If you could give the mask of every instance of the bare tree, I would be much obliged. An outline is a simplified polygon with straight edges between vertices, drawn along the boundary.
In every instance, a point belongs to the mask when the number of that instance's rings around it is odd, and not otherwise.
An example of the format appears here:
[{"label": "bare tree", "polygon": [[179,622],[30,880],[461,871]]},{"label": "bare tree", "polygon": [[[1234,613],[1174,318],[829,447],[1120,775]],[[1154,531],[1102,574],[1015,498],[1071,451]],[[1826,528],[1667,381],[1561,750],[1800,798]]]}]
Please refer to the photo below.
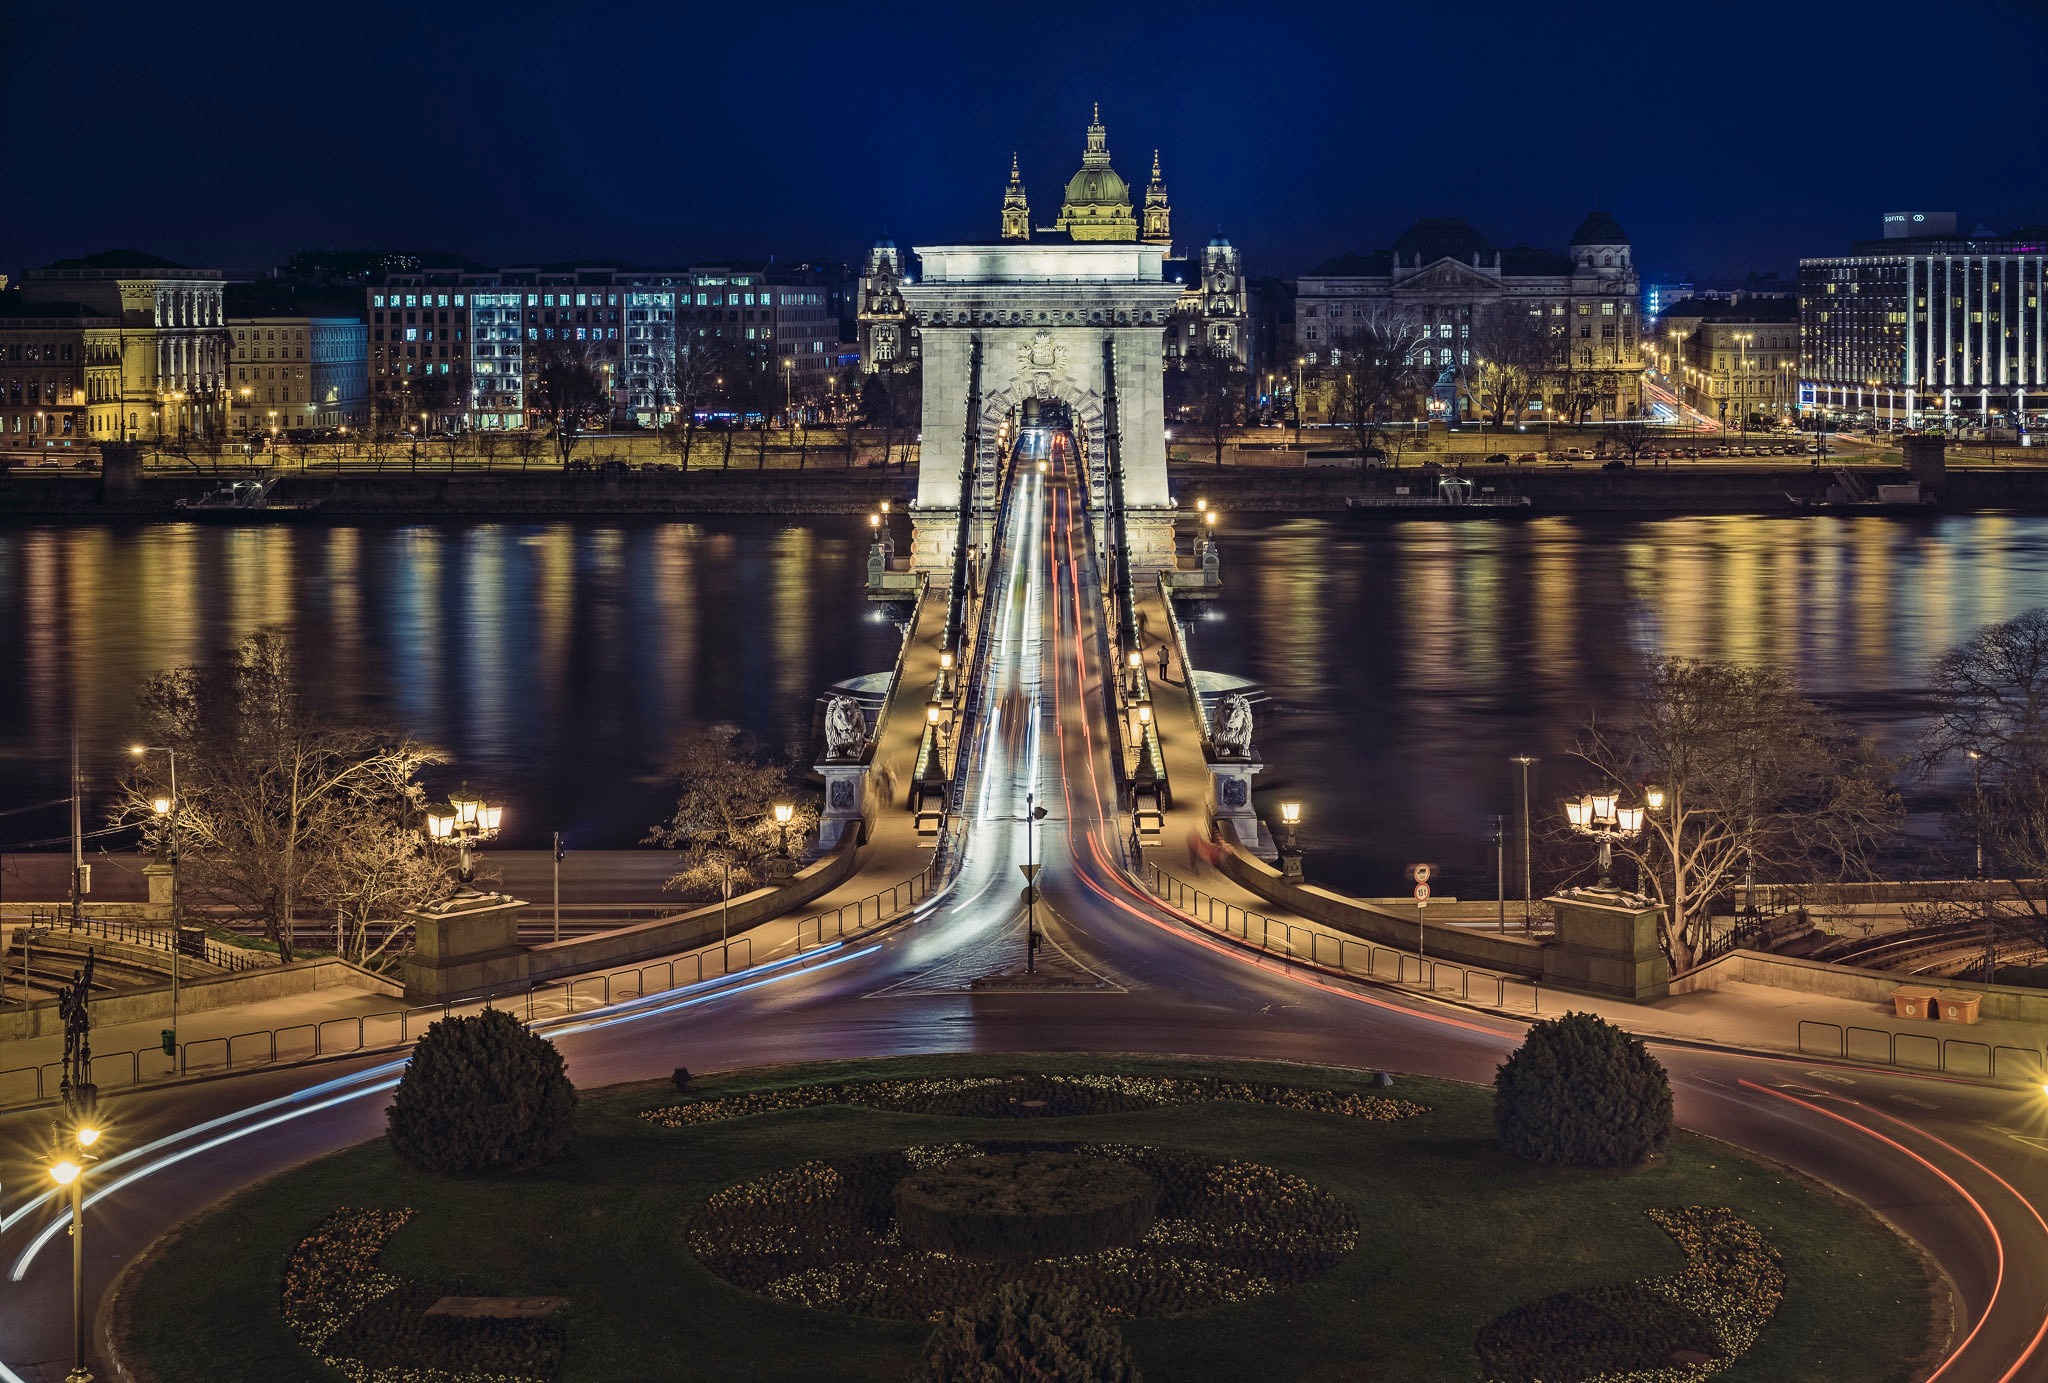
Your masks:
[{"label": "bare tree", "polygon": [[1548,334],[1539,308],[1531,311],[1516,303],[1505,303],[1478,315],[1471,341],[1472,363],[1467,376],[1470,393],[1483,420],[1498,430],[1521,418],[1531,397],[1539,390],[1548,352]]},{"label": "bare tree", "polygon": [[664,390],[675,409],[676,417],[662,428],[662,445],[677,452],[682,469],[688,469],[698,425],[698,417],[714,400],[725,369],[725,352],[720,349],[723,343],[708,339],[680,341],[674,346]]},{"label": "bare tree", "polygon": [[578,435],[591,419],[607,411],[611,402],[601,371],[587,343],[559,338],[536,343],[532,358],[532,388],[529,398],[529,413],[548,422],[554,437],[558,463],[566,468]]},{"label": "bare tree", "polygon": [[1664,950],[1675,971],[1693,966],[1708,940],[1712,901],[1742,881],[1808,883],[1870,876],[1870,854],[1897,830],[1902,810],[1886,764],[1869,741],[1849,730],[1832,714],[1799,696],[1775,668],[1669,658],[1653,666],[1632,705],[1615,721],[1586,723],[1571,751],[1613,788],[1627,792],[1652,783],[1665,793],[1662,809],[1646,814],[1642,833],[1615,850],[1636,862],[1645,890],[1664,908],[1659,921]]},{"label": "bare tree", "polygon": [[[265,630],[245,638],[223,664],[178,667],[154,676],[142,689],[140,703],[150,742],[175,749],[180,760],[178,818],[183,885],[189,893],[258,920],[286,962],[292,958],[297,910],[309,901],[331,908],[358,906],[367,880],[365,841],[398,822],[416,821],[423,799],[415,774],[441,757],[400,732],[327,714],[308,704],[290,640]],[[144,823],[146,835],[161,829],[151,803],[164,786],[139,768],[122,786],[115,819]]]},{"label": "bare tree", "polygon": [[510,442],[515,454],[520,458],[520,468],[522,472],[528,469],[533,459],[537,457],[543,448],[545,440],[536,428],[530,425],[514,431],[510,435]]},{"label": "bare tree", "polygon": [[1181,358],[1178,368],[1168,372],[1169,403],[1192,415],[1211,441],[1214,462],[1219,468],[1223,463],[1223,446],[1228,428],[1242,419],[1244,374],[1233,352],[1215,343],[1202,340]]},{"label": "bare tree", "polygon": [[731,725],[716,725],[691,733],[682,743],[671,768],[679,793],[671,816],[650,829],[643,842],[681,851],[680,868],[664,885],[695,897],[728,899],[761,883],[763,863],[777,850],[784,832],[772,815],[776,803],[793,807],[787,833],[800,843],[816,823],[816,809],[797,795],[792,762],[768,755],[754,740]]},{"label": "bare tree", "polygon": [[504,434],[495,428],[483,428],[473,433],[473,445],[487,472],[494,469],[496,459],[504,445]]},{"label": "bare tree", "polygon": [[1364,469],[1375,451],[1388,452],[1383,444],[1388,423],[1412,418],[1430,373],[1429,356],[1423,344],[1428,327],[1399,309],[1375,306],[1366,318],[1353,324],[1333,350],[1327,378],[1332,394],[1332,418],[1352,431]]},{"label": "bare tree", "polygon": [[1607,429],[1609,440],[1618,453],[1627,459],[1630,465],[1634,466],[1648,448],[1655,435],[1648,419],[1639,414],[1631,414],[1627,419]]}]

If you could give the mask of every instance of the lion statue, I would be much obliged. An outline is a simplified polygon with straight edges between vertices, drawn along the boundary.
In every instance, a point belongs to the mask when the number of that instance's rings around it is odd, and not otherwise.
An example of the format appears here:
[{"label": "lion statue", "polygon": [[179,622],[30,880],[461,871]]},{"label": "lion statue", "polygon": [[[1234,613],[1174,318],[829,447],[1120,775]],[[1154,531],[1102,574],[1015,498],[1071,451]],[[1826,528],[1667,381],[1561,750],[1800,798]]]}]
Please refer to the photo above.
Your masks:
[{"label": "lion statue", "polygon": [[1253,728],[1253,719],[1248,698],[1242,694],[1232,693],[1222,698],[1218,705],[1212,731],[1212,744],[1219,755],[1230,757],[1243,757],[1250,753]]},{"label": "lion statue", "polygon": [[867,729],[864,715],[858,703],[850,696],[840,695],[832,698],[826,708],[824,726],[828,758],[848,758],[858,756],[866,746]]}]

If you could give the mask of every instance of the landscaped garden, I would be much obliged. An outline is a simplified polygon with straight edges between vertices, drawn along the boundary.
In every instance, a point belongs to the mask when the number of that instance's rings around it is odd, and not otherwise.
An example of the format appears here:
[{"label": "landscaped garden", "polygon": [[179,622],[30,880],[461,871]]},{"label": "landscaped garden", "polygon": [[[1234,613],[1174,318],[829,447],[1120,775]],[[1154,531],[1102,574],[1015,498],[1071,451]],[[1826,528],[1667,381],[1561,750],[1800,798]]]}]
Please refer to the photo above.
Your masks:
[{"label": "landscaped garden", "polygon": [[[694,1378],[897,1380],[948,1376],[933,1321],[956,1354],[1005,1331],[1087,1339],[1094,1377],[1169,1380],[1907,1380],[1926,1372],[1931,1294],[1919,1257],[1889,1228],[1803,1179],[1682,1131],[1631,1168],[1548,1165],[1548,1148],[1502,1149],[1491,1090],[1406,1076],[1384,1088],[1366,1072],[1264,1063],[1044,1055],[911,1058],[805,1065],[582,1092],[545,1115],[574,1125],[559,1158],[506,1156],[505,1169],[450,1176],[416,1169],[446,1151],[411,1134],[405,1161],[382,1139],[278,1176],[197,1219],[143,1262],[119,1315],[124,1353],[160,1383],[231,1378],[439,1383]],[[1021,1346],[1063,1356],[1058,1338]]]}]

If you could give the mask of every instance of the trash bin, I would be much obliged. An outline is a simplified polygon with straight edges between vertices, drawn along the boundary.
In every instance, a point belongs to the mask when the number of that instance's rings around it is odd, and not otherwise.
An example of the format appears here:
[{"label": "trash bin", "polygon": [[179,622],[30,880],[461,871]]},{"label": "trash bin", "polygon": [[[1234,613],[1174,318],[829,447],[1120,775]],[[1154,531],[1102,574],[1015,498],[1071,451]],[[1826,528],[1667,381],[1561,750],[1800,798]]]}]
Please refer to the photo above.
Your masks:
[{"label": "trash bin", "polygon": [[161,1051],[168,1056],[176,1056],[176,1037],[175,1030],[170,1028],[160,1030]]},{"label": "trash bin", "polygon": [[1981,994],[1959,991],[1940,991],[1936,1000],[1941,1021],[1966,1024],[1975,1024],[1978,1020]]},{"label": "trash bin", "polygon": [[192,925],[180,925],[177,929],[176,943],[178,951],[185,956],[204,960],[206,939],[203,927]]},{"label": "trash bin", "polygon": [[1931,1019],[1935,1017],[1934,1002],[1940,992],[1928,986],[1906,985],[1894,989],[1895,1016],[1914,1019]]}]

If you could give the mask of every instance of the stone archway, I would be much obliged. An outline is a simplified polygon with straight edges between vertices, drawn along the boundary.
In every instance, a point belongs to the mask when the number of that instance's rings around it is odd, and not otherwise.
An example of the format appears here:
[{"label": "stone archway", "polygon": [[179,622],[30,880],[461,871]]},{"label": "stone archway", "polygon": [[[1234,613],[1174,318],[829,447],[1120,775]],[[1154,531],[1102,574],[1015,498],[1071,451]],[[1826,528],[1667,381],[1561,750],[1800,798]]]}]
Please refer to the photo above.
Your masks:
[{"label": "stone archway", "polygon": [[948,568],[958,528],[972,354],[980,346],[979,446],[972,475],[992,498],[997,427],[1009,407],[1031,396],[1061,398],[1087,423],[1092,509],[1102,513],[1107,460],[1103,414],[1108,385],[1105,355],[1114,361],[1126,525],[1138,567],[1171,567],[1173,503],[1167,488],[1162,375],[1163,332],[1182,289],[1163,279],[1164,246],[1140,244],[1032,244],[919,247],[923,273],[901,289],[907,311],[920,329],[924,376],[921,459],[918,494],[913,506],[913,559],[921,569]]}]

